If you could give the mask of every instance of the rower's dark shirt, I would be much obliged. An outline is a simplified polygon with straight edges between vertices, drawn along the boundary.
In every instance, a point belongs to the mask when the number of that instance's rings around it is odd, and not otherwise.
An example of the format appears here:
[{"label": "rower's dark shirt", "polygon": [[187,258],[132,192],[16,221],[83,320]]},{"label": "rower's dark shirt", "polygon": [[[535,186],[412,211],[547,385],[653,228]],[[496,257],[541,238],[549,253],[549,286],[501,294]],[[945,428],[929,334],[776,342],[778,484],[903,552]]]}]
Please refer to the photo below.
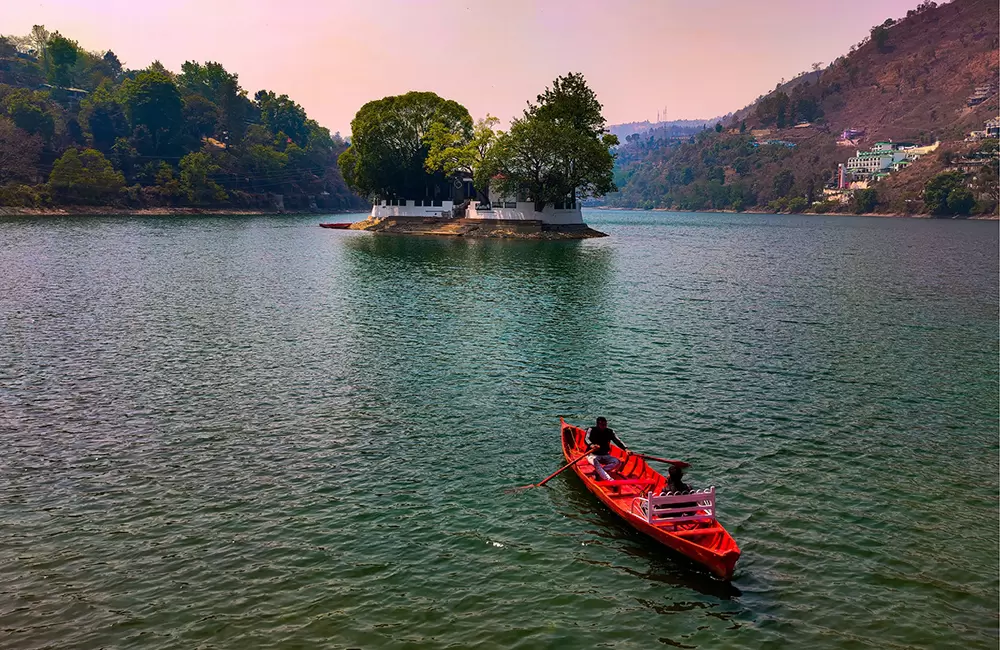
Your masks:
[{"label": "rower's dark shirt", "polygon": [[611,451],[610,444],[613,440],[620,448],[625,448],[624,444],[617,437],[613,429],[609,428],[599,429],[595,427],[590,427],[587,432],[587,440],[590,444],[599,446],[594,453],[598,455],[609,455]]}]

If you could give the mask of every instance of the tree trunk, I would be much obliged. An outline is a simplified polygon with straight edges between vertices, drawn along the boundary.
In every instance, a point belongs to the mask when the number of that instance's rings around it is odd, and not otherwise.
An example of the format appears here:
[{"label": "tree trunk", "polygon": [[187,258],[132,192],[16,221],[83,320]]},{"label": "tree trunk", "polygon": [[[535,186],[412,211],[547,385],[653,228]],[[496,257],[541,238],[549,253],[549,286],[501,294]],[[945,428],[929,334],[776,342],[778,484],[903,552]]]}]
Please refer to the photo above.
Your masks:
[{"label": "tree trunk", "polygon": [[543,212],[545,206],[547,202],[545,201],[536,201],[538,200],[534,201],[534,210],[539,213]]}]

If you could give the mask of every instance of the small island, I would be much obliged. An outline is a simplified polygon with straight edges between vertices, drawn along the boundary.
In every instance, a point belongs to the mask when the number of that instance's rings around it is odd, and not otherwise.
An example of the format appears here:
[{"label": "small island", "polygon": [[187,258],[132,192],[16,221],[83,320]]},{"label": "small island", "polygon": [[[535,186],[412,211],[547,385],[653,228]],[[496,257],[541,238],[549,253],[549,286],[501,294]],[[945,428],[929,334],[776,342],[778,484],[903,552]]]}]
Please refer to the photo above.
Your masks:
[{"label": "small island", "polygon": [[466,107],[430,92],[411,92],[370,102],[360,108],[353,121],[351,146],[337,160],[348,187],[372,201],[371,216],[351,227],[380,233],[470,237],[539,239],[577,239],[606,236],[583,223],[580,200],[614,191],[612,149],[619,139],[606,131],[601,105],[581,74],[573,73],[558,78],[504,131],[497,131],[498,119],[489,115],[474,123]]}]

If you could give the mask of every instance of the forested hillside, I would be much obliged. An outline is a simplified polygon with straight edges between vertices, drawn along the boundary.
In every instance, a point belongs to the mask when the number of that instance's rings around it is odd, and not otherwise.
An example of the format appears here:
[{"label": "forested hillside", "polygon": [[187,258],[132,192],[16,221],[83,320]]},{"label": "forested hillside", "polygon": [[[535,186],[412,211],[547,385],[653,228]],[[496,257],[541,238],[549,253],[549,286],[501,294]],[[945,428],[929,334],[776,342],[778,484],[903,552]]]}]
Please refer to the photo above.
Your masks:
[{"label": "forested hillside", "polygon": [[[999,10],[995,0],[957,0],[941,6],[926,1],[897,21],[891,18],[871,29],[871,35],[824,69],[817,69],[780,86],[745,109],[735,112],[731,120],[685,140],[651,137],[633,139],[620,148],[616,180],[621,192],[608,196],[607,204],[624,207],[699,209],[843,210],[847,211],[934,212],[934,205],[923,196],[928,185],[938,174],[949,173],[958,185],[967,185],[975,200],[967,212],[993,212],[996,208],[996,141],[964,142],[966,136],[997,115],[998,35]],[[838,164],[878,141],[891,139],[923,144],[941,141],[940,150],[887,177],[844,204],[823,200],[823,189],[834,184]],[[984,84],[993,88],[984,102],[969,107],[969,99]],[[861,133],[851,141],[841,141],[841,134],[849,128]]]},{"label": "forested hillside", "polygon": [[251,99],[239,83],[238,75],[213,62],[186,62],[179,73],[168,71],[157,61],[144,70],[126,70],[113,51],[88,52],[71,39],[37,25],[28,36],[0,36],[0,206],[96,205],[135,208],[169,206],[268,209],[357,209],[368,205],[347,188],[335,163],[348,144],[308,117],[304,109],[288,97],[261,89]]}]

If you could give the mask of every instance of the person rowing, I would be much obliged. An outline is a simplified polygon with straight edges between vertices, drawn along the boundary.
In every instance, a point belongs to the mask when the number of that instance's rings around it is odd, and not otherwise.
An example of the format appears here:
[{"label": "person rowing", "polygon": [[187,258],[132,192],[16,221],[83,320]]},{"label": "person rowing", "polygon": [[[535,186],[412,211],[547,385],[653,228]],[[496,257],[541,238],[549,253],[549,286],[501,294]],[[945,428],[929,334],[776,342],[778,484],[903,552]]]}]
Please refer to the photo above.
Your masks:
[{"label": "person rowing", "polygon": [[603,481],[613,480],[608,472],[616,469],[622,463],[619,459],[611,454],[611,442],[623,450],[627,450],[625,444],[619,439],[614,430],[608,427],[606,418],[598,416],[595,426],[588,428],[585,438],[585,442],[592,447],[592,452],[588,457],[593,466],[599,479]]}]

